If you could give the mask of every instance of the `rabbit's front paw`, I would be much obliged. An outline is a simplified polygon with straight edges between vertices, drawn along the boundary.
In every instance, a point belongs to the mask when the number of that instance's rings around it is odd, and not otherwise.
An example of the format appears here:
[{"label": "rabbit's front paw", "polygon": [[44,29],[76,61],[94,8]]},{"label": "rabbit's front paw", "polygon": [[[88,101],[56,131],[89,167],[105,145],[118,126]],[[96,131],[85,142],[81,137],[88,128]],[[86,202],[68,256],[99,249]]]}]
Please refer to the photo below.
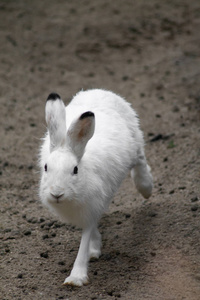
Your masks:
[{"label": "rabbit's front paw", "polygon": [[63,285],[78,286],[80,286],[88,284],[88,277],[87,275],[83,276],[71,276],[71,275],[67,277],[64,282]]}]

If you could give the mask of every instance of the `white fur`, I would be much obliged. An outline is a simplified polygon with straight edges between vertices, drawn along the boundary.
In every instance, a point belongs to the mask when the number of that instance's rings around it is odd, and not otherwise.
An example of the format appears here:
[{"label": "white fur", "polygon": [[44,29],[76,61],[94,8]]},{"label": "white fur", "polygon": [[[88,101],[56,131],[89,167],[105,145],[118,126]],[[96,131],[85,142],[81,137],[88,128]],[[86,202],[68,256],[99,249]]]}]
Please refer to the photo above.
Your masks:
[{"label": "white fur", "polygon": [[[131,105],[114,93],[102,90],[89,90],[77,94],[65,109],[62,100],[48,100],[46,106],[46,118],[48,131],[41,148],[40,157],[41,174],[40,193],[41,201],[63,220],[83,228],[83,232],[79,251],[72,270],[70,276],[66,278],[64,284],[68,284],[80,286],[88,282],[87,271],[88,260],[92,257],[98,258],[101,253],[101,236],[97,228],[99,219],[108,207],[112,198],[122,181],[130,169],[138,191],[146,198],[150,197],[153,185],[152,176],[145,159],[143,135],[139,127],[139,120]],[[81,120],[81,115],[89,111],[94,113],[94,118],[91,114]],[[78,166],[78,174],[73,174],[74,166]],[[43,168],[47,164],[47,171]]]}]

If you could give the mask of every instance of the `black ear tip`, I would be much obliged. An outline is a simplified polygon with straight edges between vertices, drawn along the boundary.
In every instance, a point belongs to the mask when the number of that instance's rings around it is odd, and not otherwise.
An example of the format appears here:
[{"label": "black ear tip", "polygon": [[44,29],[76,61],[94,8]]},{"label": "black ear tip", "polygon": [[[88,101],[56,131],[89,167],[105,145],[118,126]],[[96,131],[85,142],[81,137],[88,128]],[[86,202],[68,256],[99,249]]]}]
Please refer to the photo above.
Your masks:
[{"label": "black ear tip", "polygon": [[94,113],[90,111],[84,113],[80,116],[80,120],[85,119],[83,118],[94,117]]},{"label": "black ear tip", "polygon": [[58,99],[61,99],[59,95],[56,93],[50,93],[47,99],[47,102],[49,100],[53,100],[54,101]]}]

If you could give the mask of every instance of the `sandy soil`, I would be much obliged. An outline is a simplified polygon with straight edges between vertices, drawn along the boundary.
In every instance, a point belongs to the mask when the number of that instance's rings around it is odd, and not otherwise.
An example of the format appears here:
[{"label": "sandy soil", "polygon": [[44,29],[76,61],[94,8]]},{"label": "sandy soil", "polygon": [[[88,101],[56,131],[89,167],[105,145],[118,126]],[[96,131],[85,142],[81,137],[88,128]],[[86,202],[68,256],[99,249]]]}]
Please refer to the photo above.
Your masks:
[{"label": "sandy soil", "polygon": [[[0,187],[1,191],[0,242],[1,277],[0,284],[0,298],[5,300],[16,299],[96,299],[177,300],[181,299],[194,300],[200,299],[200,146],[199,138],[200,134],[200,4],[199,0],[150,1],[140,0],[90,1],[38,0],[30,1],[0,0],[0,139]],[[155,186],[152,196],[147,202],[137,193],[129,177],[125,181],[113,201],[109,211],[101,220],[100,229],[103,236],[103,247],[100,259],[91,263],[89,269],[90,284],[81,288],[62,287],[62,283],[69,272],[77,253],[81,234],[80,230],[56,220],[41,204],[37,194],[39,177],[37,163],[37,156],[41,138],[45,131],[44,110],[45,100],[50,92],[55,91],[61,95],[66,104],[78,90],[90,88],[101,88],[108,89],[120,94],[133,104],[140,117],[146,143],[146,154],[154,176]]]}]

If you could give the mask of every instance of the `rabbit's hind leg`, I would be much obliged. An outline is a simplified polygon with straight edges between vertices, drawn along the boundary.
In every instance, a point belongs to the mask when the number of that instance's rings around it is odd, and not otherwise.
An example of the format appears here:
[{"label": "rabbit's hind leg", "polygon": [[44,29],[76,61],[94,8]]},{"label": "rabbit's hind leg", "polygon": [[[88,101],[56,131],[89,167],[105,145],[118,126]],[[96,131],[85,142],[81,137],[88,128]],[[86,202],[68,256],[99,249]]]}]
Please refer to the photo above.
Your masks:
[{"label": "rabbit's hind leg", "polygon": [[93,229],[92,234],[91,232],[91,237],[89,247],[89,258],[91,259],[93,258],[98,259],[100,257],[101,253],[101,246],[102,244],[101,239],[101,235],[96,225]]}]

